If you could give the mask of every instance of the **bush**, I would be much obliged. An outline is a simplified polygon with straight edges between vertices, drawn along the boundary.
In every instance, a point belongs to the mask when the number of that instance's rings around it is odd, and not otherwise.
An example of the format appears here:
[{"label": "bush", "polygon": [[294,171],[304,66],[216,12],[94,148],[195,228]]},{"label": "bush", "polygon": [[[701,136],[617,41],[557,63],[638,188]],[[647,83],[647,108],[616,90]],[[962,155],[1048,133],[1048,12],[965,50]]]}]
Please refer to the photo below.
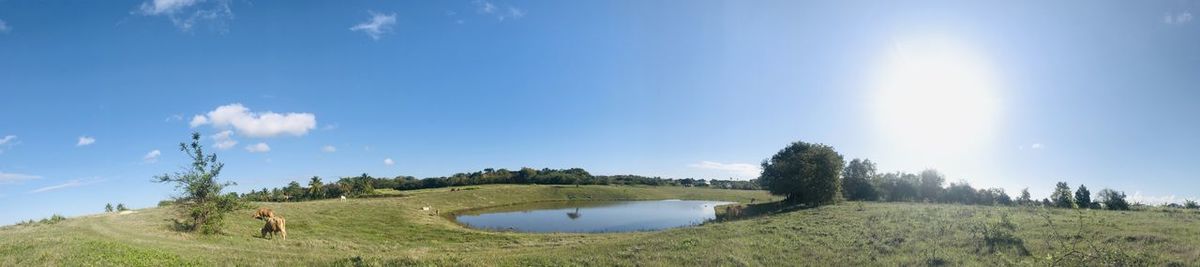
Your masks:
[{"label": "bush", "polygon": [[1190,200],[1185,200],[1185,204],[1182,206],[1186,209],[1200,209],[1200,203],[1199,205],[1196,201]]},{"label": "bush", "polygon": [[804,204],[808,206],[814,206],[832,203],[840,192],[840,186],[839,179],[844,163],[843,157],[830,146],[822,144],[813,144],[802,142],[795,142],[786,147],[769,159],[762,163],[763,172],[760,182],[773,194],[786,196],[787,202]]}]

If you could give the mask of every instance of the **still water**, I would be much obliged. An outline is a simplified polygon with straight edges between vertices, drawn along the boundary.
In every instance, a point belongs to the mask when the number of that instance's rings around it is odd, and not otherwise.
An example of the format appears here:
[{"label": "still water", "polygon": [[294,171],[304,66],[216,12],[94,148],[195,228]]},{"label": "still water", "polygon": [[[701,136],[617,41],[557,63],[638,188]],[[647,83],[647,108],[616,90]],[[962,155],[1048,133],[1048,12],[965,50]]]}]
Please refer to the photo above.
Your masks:
[{"label": "still water", "polygon": [[672,200],[658,200],[654,201],[588,201],[542,202],[470,211],[457,214],[454,219],[471,228],[525,232],[565,232],[588,233],[611,232],[650,231],[679,227],[696,225],[715,218],[715,206],[731,203],[715,201]]}]

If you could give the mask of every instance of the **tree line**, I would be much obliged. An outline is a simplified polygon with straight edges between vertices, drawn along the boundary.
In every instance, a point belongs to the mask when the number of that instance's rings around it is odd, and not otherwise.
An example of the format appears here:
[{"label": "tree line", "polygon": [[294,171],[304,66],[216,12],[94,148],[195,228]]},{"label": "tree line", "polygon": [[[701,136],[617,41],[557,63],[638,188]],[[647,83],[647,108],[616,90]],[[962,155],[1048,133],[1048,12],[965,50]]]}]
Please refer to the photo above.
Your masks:
[{"label": "tree line", "polygon": [[1128,210],[1130,206],[1123,192],[1111,189],[1102,189],[1094,200],[1086,186],[1081,185],[1074,192],[1065,181],[1057,183],[1051,196],[1040,201],[1032,199],[1026,187],[1016,199],[1010,197],[1002,188],[975,188],[965,181],[946,184],[944,175],[933,169],[928,169],[916,174],[904,172],[878,173],[874,162],[867,159],[854,159],[847,163],[830,145],[794,142],[762,162],[763,172],[759,180],[764,188],[774,194],[785,196],[785,201],[811,206],[827,204],[840,200],[867,201],[958,203],[972,205],[1011,205],[1122,210]]},{"label": "tree line", "polygon": [[663,186],[709,187],[728,189],[761,190],[758,181],[721,180],[713,179],[708,180],[691,178],[676,179],[635,175],[593,175],[581,168],[559,169],[535,169],[526,167],[515,171],[502,168],[498,169],[488,168],[480,171],[465,173],[457,173],[449,176],[418,179],[412,176],[380,177],[373,177],[365,173],[359,176],[339,178],[336,182],[326,183],[319,177],[314,176],[304,185],[294,181],[283,187],[255,190],[239,195],[244,199],[254,201],[273,201],[277,202],[315,200],[342,197],[354,197],[371,194],[377,189],[413,190],[420,189],[492,184],[533,184],[556,185],[640,185]]}]

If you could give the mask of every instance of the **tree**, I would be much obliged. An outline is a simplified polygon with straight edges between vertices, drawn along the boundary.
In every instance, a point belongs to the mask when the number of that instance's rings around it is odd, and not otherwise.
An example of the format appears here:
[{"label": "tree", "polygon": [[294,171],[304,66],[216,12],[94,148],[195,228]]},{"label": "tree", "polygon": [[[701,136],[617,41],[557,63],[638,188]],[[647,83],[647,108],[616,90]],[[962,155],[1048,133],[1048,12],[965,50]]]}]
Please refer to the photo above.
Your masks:
[{"label": "tree", "polygon": [[1075,192],[1074,195],[1074,200],[1078,207],[1083,208],[1089,208],[1091,201],[1091,192],[1087,189],[1085,185],[1081,184]]},{"label": "tree", "polygon": [[934,169],[928,169],[921,172],[919,176],[920,178],[920,184],[919,188],[920,198],[926,201],[937,201],[941,196],[944,190],[942,186],[945,180],[944,176]]},{"label": "tree", "polygon": [[871,180],[876,176],[876,169],[875,164],[868,159],[853,159],[846,167],[843,174],[842,184],[843,196],[848,200],[866,200],[871,201],[879,199],[878,194]]},{"label": "tree", "polygon": [[370,194],[374,192],[374,189],[372,181],[372,177],[365,173],[358,177],[352,178],[350,183],[351,185],[350,191],[351,195],[356,196]]},{"label": "tree", "polygon": [[830,146],[822,144],[812,144],[798,141],[793,143],[781,150],[769,159],[763,161],[761,165],[763,170],[760,180],[772,194],[787,196],[785,200],[792,203],[797,203],[813,206],[832,203],[840,192],[839,178],[844,164],[843,157]]},{"label": "tree", "polygon": [[1010,206],[1013,204],[1013,200],[1011,198],[1002,188],[992,188],[988,190],[993,194],[996,205],[997,204],[1008,206]]},{"label": "tree", "polygon": [[324,185],[319,177],[313,176],[308,184],[307,195],[309,199],[321,199],[325,197],[325,191],[323,187]]},{"label": "tree", "polygon": [[914,174],[898,172],[882,174],[876,181],[878,192],[884,200],[893,202],[900,201],[913,201],[917,196],[919,178]]},{"label": "tree", "polygon": [[[942,200],[949,203],[957,203],[970,205],[980,203],[979,193],[965,181],[961,181],[957,183],[951,183],[944,193]],[[988,205],[992,199],[988,199]]]},{"label": "tree", "polygon": [[129,210],[123,203],[119,203],[116,207],[116,210],[119,211],[124,211]]},{"label": "tree", "polygon": [[1129,205],[1125,199],[1126,195],[1122,192],[1106,188],[1102,190],[1098,193],[1098,198],[1103,205],[1105,209],[1114,210],[1129,210]]},{"label": "tree", "polygon": [[1065,208],[1077,208],[1070,188],[1066,182],[1058,182],[1050,198],[1053,203],[1054,207]]},{"label": "tree", "polygon": [[1020,205],[1033,205],[1034,203],[1028,190],[1028,188],[1023,188],[1020,196],[1017,200],[1017,204]]},{"label": "tree", "polygon": [[204,234],[212,234],[220,232],[224,216],[235,209],[239,205],[237,198],[220,193],[226,187],[235,184],[231,182],[220,183],[217,179],[224,165],[218,161],[216,153],[205,155],[200,144],[201,135],[193,132],[191,144],[180,143],[180,150],[189,156],[193,161],[191,167],[172,174],[165,174],[155,177],[155,182],[175,184],[181,195],[172,198],[177,204],[173,206],[186,218],[183,222],[176,221],[179,228],[189,231],[198,231]]},{"label": "tree", "polygon": [[305,194],[306,190],[303,189],[299,183],[295,181],[291,181],[284,189],[284,201],[294,201],[298,200]]},{"label": "tree", "polygon": [[1197,203],[1197,201],[1191,200],[1185,200],[1185,204],[1182,206],[1186,209],[1200,209],[1200,204]]},{"label": "tree", "polygon": [[114,208],[112,204],[111,203],[107,203],[105,207],[105,212],[113,212],[114,210]]}]

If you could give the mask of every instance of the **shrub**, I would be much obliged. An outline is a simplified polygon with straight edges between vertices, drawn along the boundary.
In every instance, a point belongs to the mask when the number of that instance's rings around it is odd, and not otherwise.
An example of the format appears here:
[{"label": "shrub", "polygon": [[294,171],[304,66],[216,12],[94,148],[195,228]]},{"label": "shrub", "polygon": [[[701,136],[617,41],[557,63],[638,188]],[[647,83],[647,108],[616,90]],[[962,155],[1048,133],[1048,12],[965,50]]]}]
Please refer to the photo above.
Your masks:
[{"label": "shrub", "polygon": [[822,144],[813,144],[802,142],[794,142],[780,151],[762,164],[763,171],[760,180],[772,194],[786,196],[786,202],[799,203],[809,206],[816,206],[833,202],[840,191],[839,177],[843,166],[843,157],[830,146]]},{"label": "shrub", "polygon": [[1186,209],[1200,209],[1200,203],[1199,205],[1196,201],[1190,200],[1185,200],[1185,202],[1183,206]]}]

